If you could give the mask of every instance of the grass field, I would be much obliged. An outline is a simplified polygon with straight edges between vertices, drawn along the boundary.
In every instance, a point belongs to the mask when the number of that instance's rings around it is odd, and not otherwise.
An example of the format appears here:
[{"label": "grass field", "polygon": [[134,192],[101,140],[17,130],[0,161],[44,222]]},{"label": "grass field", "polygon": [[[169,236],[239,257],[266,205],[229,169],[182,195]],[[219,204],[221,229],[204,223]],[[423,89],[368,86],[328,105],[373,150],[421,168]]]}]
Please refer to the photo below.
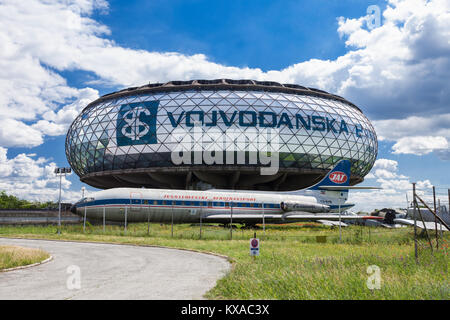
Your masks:
[{"label": "grass field", "polygon": [[[82,225],[64,226],[59,236],[55,226],[39,227],[0,227],[0,236],[76,240],[163,246],[190,249],[216,253],[228,256],[233,264],[232,271],[218,282],[215,288],[205,295],[210,299],[441,299],[450,300],[449,250],[446,246],[450,241],[448,233],[444,234],[444,239],[439,250],[434,250],[432,255],[426,247],[427,241],[423,237],[419,244],[419,260],[416,264],[414,253],[413,228],[404,228],[395,230],[352,226],[342,230],[342,242],[339,241],[339,230],[315,224],[268,225],[264,234],[263,230],[233,229],[233,239],[230,241],[230,230],[217,226],[202,226],[202,239],[199,239],[199,226],[175,225],[173,233],[170,225],[151,224],[147,235],[147,224],[130,224],[125,234],[123,226],[106,226],[105,233],[102,226],[87,225],[84,233]],[[249,240],[255,233],[261,240],[260,256],[254,259],[249,256]],[[374,273],[368,271],[369,266],[379,267],[380,289],[369,289],[366,282],[373,283]],[[317,243],[317,236],[326,236],[326,243]]]},{"label": "grass field", "polygon": [[48,253],[40,249],[26,248],[15,246],[0,246],[0,272],[5,269],[28,265],[43,261],[49,257]]}]

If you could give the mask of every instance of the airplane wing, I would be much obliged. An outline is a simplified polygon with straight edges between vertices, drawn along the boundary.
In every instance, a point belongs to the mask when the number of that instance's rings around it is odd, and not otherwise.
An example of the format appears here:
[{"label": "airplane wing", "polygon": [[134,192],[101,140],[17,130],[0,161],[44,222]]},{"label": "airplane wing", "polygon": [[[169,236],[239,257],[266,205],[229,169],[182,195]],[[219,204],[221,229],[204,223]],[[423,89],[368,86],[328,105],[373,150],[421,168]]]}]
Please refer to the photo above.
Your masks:
[{"label": "airplane wing", "polygon": [[317,188],[321,189],[333,191],[348,190],[362,190],[366,189],[370,190],[374,189],[375,190],[379,190],[383,189],[381,187],[365,186],[338,186],[332,185],[334,186],[320,186]]},{"label": "airplane wing", "polygon": [[[328,220],[318,220],[316,221],[324,225],[329,226],[339,226],[339,222]],[[349,226],[345,223],[341,222],[341,227],[346,227]]]},{"label": "airplane wing", "polygon": [[223,220],[228,222],[231,218],[235,221],[246,220],[262,220],[263,218],[267,220],[279,219],[283,219],[281,214],[265,214],[264,216],[261,214],[233,214],[231,217],[231,214],[211,214],[207,216],[202,219],[211,220]]},{"label": "airplane wing", "polygon": [[[339,221],[339,214],[316,214],[304,212],[297,211],[293,211],[286,214],[265,214],[264,216],[261,214],[233,214],[231,217],[231,214],[211,214],[202,218],[207,221],[227,222],[231,221],[232,218],[234,222],[257,221],[262,221],[263,216],[266,222],[280,222],[309,221],[320,221],[318,220]],[[382,220],[385,218],[374,216],[369,216],[341,215],[341,220],[358,220],[362,219],[365,220],[367,219]]]},{"label": "airplane wing", "polygon": [[288,213],[290,214],[284,216],[283,218],[287,220],[333,220],[335,221],[340,219],[342,220],[371,220],[369,219],[377,220],[381,220],[385,219],[383,217],[371,216],[367,216],[341,215],[339,219],[339,214],[326,214],[328,215],[320,214],[312,214],[310,213],[306,214],[293,212]]},{"label": "airplane wing", "polygon": [[[420,220],[418,220],[417,223],[417,227],[421,229],[425,229],[425,227],[429,230],[434,230],[435,228],[435,222],[426,222],[424,223]],[[395,224],[396,223],[405,225],[414,226],[414,220],[398,218],[394,219]],[[437,226],[438,230],[441,230],[442,227],[442,231],[449,231],[443,224],[441,227],[441,225],[438,221]]]}]

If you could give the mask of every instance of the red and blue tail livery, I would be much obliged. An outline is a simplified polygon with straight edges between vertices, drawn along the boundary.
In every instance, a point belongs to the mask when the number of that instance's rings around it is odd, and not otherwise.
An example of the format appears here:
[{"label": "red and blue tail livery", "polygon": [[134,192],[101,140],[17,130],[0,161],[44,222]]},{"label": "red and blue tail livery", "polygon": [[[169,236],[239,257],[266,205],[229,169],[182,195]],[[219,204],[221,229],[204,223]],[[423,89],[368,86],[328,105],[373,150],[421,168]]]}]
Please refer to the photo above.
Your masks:
[{"label": "red and blue tail livery", "polygon": [[349,185],[350,180],[351,164],[350,160],[341,160],[320,182],[307,189],[312,190],[321,190],[328,189],[328,187],[332,187],[335,189],[337,189],[333,187],[341,187],[340,190],[345,191]]}]

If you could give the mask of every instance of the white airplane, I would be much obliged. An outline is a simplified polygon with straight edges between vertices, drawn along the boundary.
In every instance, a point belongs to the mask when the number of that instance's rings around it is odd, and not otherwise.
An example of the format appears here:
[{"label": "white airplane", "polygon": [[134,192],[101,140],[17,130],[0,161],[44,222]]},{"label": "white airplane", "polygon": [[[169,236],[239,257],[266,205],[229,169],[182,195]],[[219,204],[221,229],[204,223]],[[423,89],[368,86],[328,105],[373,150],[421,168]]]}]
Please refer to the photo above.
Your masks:
[{"label": "white airplane", "polygon": [[233,223],[242,223],[250,226],[263,221],[267,223],[284,223],[304,221],[325,221],[371,219],[382,219],[381,217],[335,214],[355,205],[346,203],[349,189],[362,189],[368,187],[349,187],[350,168],[351,164],[349,160],[342,160],[318,183],[306,189],[287,192],[242,191],[220,190],[210,190],[206,191],[130,188],[114,188],[97,192],[90,197],[83,198],[72,206],[71,211],[83,217],[100,220],[105,216],[108,221],[129,222],[144,222],[148,221],[162,223],[194,223],[199,221],[224,224]]}]

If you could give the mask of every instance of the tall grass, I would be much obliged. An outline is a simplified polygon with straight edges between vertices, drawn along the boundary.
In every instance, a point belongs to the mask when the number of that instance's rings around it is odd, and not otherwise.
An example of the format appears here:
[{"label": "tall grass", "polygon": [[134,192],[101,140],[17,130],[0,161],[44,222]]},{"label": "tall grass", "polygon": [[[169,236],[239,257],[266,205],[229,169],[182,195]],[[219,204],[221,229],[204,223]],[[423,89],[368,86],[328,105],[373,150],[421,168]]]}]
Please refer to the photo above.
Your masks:
[{"label": "tall grass", "polygon": [[0,271],[6,269],[12,268],[20,266],[28,265],[43,261],[49,257],[48,253],[40,249],[29,248],[25,248],[16,246],[0,246]]},{"label": "tall grass", "polygon": [[[229,229],[214,225],[203,225],[201,240],[199,226],[183,225],[174,225],[173,233],[170,225],[151,224],[147,234],[147,224],[129,224],[125,233],[123,226],[106,226],[105,233],[101,225],[87,225],[84,233],[82,225],[64,226],[59,237],[55,226],[5,227],[0,228],[0,236],[42,238],[136,244],[141,245],[156,245],[205,251],[226,255],[233,261],[233,268],[205,297],[212,299],[446,299],[450,298],[449,264],[448,249],[441,245],[440,249],[431,253],[425,239],[421,239],[419,250],[419,260],[417,264],[414,255],[413,228],[388,229],[353,226],[343,229],[341,242],[338,229],[312,223],[283,225],[268,225],[265,230],[233,229],[232,241]],[[381,281],[381,289],[369,289],[366,283],[369,278],[367,268],[373,265],[379,266]],[[261,241],[260,257],[254,258],[249,257],[249,240],[255,234]],[[317,236],[326,236],[326,243],[317,243]],[[445,233],[443,238],[446,243],[450,242],[449,234]]]}]

